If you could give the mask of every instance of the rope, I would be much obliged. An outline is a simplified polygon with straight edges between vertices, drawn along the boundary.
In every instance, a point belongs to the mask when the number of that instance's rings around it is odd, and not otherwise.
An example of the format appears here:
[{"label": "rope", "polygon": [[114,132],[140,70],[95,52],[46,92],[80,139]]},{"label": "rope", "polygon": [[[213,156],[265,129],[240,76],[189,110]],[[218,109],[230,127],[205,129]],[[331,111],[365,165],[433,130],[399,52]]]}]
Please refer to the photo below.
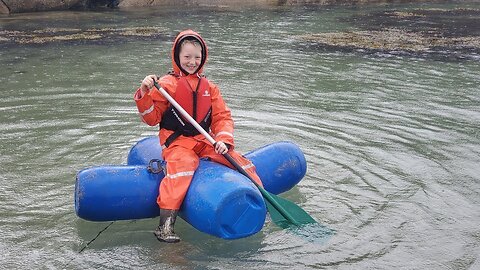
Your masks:
[{"label": "rope", "polygon": [[83,248],[78,252],[81,253],[93,242],[105,231],[116,221],[113,221],[103,229],[102,230],[98,232],[98,234],[83,247]]}]

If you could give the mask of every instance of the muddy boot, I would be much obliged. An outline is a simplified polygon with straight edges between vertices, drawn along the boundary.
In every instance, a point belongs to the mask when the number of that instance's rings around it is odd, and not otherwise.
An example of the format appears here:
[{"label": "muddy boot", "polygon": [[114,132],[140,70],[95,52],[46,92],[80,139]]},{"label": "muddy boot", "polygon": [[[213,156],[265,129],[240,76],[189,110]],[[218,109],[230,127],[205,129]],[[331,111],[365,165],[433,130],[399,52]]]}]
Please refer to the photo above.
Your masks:
[{"label": "muddy boot", "polygon": [[174,233],[174,225],[178,211],[174,210],[160,209],[160,220],[159,225],[155,231],[154,230],[154,234],[160,242],[161,241],[171,243],[179,242],[180,238]]}]

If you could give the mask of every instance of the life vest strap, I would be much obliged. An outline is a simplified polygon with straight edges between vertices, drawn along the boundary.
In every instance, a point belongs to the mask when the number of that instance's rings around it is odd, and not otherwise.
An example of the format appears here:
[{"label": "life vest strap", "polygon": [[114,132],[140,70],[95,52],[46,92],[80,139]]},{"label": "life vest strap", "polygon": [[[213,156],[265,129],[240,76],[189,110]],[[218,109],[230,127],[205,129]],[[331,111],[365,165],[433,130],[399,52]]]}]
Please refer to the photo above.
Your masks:
[{"label": "life vest strap", "polygon": [[171,134],[166,140],[164,145],[168,148],[172,142],[180,136],[182,135],[182,131],[177,129],[177,130],[173,131],[175,132]]}]

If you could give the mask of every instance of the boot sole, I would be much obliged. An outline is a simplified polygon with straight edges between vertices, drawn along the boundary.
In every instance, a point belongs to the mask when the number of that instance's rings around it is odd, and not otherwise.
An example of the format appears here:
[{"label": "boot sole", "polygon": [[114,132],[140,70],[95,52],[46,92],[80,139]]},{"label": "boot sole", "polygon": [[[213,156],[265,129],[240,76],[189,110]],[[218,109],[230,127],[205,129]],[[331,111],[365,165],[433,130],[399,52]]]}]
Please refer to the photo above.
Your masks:
[{"label": "boot sole", "polygon": [[180,239],[176,238],[172,239],[166,239],[159,237],[154,231],[153,235],[154,234],[158,241],[162,242],[171,243],[175,243],[180,242]]}]

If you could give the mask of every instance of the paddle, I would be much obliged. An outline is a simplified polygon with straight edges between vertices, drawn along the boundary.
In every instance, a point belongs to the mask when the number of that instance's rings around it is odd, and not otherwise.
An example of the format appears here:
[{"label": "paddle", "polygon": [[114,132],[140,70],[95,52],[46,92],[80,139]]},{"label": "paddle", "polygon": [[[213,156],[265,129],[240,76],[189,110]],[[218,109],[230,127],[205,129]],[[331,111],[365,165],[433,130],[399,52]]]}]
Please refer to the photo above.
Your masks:
[{"label": "paddle", "polygon": [[[301,208],[295,204],[287,200],[268,192],[264,188],[257,184],[247,172],[227,153],[222,155],[242,174],[251,180],[257,187],[265,200],[270,215],[273,222],[282,228],[286,228],[292,225],[298,226],[311,223],[317,223],[312,217]],[[167,100],[203,135],[206,137],[209,142],[215,145],[216,141],[170,96],[155,80],[154,85]]]}]

